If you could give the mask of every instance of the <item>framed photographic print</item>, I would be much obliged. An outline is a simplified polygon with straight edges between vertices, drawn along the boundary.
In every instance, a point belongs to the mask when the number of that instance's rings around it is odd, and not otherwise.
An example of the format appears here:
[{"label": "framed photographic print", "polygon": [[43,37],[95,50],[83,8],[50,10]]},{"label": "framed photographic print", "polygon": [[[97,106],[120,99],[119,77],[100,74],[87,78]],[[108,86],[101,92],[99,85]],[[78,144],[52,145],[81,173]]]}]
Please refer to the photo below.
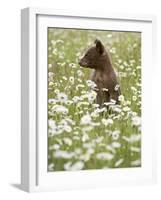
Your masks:
[{"label": "framed photographic print", "polygon": [[121,14],[95,13],[33,8],[22,9],[21,26],[21,38],[22,50],[21,63],[22,67],[21,74],[21,113],[22,152],[21,160],[21,187],[27,191],[50,191],[66,189],[103,187],[126,184],[130,185],[155,183],[156,179],[155,158],[155,134],[152,90],[155,65],[155,52],[156,38],[155,34],[156,21],[154,16],[125,15]]}]

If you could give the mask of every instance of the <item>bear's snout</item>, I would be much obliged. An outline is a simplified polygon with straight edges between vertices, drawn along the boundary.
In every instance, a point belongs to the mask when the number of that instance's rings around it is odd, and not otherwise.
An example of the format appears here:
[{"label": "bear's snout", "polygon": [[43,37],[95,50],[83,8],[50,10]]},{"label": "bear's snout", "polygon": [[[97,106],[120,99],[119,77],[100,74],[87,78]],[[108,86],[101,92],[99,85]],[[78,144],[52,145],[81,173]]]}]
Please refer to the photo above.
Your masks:
[{"label": "bear's snout", "polygon": [[83,59],[80,59],[79,64],[79,65],[83,67],[87,66],[87,62]]}]

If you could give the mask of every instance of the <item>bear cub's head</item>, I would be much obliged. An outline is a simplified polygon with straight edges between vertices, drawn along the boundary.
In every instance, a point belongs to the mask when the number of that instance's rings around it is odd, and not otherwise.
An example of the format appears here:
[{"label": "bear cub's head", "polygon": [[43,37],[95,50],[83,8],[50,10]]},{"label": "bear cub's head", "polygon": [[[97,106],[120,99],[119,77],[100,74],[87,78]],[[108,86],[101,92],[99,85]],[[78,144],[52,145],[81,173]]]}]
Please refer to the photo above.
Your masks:
[{"label": "bear cub's head", "polygon": [[90,47],[82,58],[80,59],[79,64],[80,66],[88,68],[92,68],[96,69],[100,67],[104,62],[106,58],[107,54],[107,53],[103,45],[100,40],[96,39],[94,43],[94,46]]}]

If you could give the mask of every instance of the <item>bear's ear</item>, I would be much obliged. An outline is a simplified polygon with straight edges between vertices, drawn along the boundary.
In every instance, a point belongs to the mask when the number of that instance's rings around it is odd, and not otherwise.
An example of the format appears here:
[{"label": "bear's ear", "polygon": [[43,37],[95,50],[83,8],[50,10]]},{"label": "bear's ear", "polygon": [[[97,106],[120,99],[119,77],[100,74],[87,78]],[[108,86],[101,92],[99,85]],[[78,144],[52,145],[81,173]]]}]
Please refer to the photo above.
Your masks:
[{"label": "bear's ear", "polygon": [[96,39],[95,42],[96,46],[96,50],[101,54],[103,54],[104,50],[104,47],[100,40]]}]

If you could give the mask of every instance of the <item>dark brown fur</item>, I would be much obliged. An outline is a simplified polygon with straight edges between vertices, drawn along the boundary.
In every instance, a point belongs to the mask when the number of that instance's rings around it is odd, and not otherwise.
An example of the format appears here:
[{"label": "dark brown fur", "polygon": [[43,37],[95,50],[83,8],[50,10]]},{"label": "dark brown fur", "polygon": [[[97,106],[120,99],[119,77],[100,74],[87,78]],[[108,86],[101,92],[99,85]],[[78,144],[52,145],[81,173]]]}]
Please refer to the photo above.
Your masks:
[{"label": "dark brown fur", "polygon": [[[116,101],[117,104],[118,102],[118,98],[120,94],[120,89],[119,87],[116,91],[116,85],[118,85],[118,82],[116,74],[112,65],[112,64],[109,53],[106,51],[103,45],[100,40],[95,40],[95,45],[88,49],[84,56],[79,62],[80,66],[89,68],[93,69],[90,79],[96,83],[97,87],[97,103],[101,105],[103,105],[104,102],[110,102],[112,99]],[[107,90],[108,88],[108,91],[104,91]]]}]

